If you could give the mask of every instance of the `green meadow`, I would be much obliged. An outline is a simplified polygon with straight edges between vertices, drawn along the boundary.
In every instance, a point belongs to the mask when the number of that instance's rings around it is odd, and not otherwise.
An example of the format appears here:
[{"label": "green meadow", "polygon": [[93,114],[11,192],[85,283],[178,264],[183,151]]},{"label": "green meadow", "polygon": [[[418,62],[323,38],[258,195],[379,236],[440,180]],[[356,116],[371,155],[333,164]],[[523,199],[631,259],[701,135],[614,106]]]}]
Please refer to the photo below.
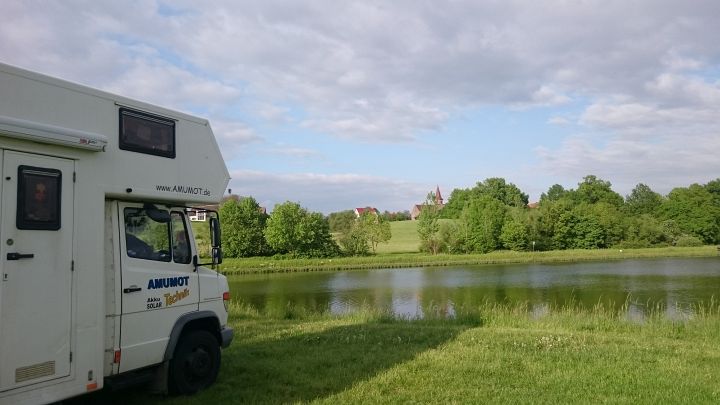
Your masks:
[{"label": "green meadow", "polygon": [[418,252],[420,244],[420,241],[417,230],[417,221],[395,221],[390,223],[392,237],[388,243],[382,243],[378,245],[376,253],[380,254],[397,253],[405,253]]},{"label": "green meadow", "polygon": [[94,402],[191,404],[224,403],[597,403],[655,404],[660,403],[717,403],[720,399],[720,318],[718,305],[710,303],[685,319],[671,320],[663,317],[659,308],[642,320],[628,318],[624,309],[615,311],[600,307],[585,310],[568,307],[554,309],[543,315],[534,314],[521,304],[513,307],[490,305],[459,311],[453,319],[400,319],[370,310],[339,317],[321,313],[306,313],[289,308],[275,313],[262,313],[246,305],[237,304],[232,307],[230,322],[236,333],[232,346],[224,351],[222,369],[218,380],[214,386],[192,397],[166,397],[147,394],[138,388],[112,393],[99,393],[86,399]]}]

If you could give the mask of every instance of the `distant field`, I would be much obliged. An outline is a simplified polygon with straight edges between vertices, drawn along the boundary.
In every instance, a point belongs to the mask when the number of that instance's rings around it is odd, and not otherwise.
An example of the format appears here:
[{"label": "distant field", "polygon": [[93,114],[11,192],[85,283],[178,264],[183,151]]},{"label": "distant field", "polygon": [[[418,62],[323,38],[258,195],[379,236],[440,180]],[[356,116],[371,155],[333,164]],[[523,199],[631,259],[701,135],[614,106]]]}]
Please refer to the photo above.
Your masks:
[{"label": "distant field", "polygon": [[417,221],[400,221],[390,222],[392,235],[391,239],[387,244],[382,243],[377,246],[377,253],[401,253],[418,252],[420,243],[417,231]]}]

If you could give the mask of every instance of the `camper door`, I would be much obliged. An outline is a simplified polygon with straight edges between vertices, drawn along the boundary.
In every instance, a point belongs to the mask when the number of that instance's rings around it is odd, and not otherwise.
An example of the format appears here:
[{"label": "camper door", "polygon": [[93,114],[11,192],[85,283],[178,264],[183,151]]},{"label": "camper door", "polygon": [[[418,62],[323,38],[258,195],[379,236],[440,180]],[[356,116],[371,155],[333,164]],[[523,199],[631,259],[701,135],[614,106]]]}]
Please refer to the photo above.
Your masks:
[{"label": "camper door", "polygon": [[0,150],[1,172],[0,256],[0,392],[10,389],[70,375],[72,277],[74,212],[73,161],[45,156]]},{"label": "camper door", "polygon": [[198,274],[192,264],[193,246],[190,242],[189,223],[183,209],[174,209],[163,206],[137,203],[119,203],[120,242],[122,267],[121,281],[122,287],[121,347],[122,353],[120,365],[121,372],[152,364],[161,362],[174,323],[182,314],[198,310],[199,292]]}]

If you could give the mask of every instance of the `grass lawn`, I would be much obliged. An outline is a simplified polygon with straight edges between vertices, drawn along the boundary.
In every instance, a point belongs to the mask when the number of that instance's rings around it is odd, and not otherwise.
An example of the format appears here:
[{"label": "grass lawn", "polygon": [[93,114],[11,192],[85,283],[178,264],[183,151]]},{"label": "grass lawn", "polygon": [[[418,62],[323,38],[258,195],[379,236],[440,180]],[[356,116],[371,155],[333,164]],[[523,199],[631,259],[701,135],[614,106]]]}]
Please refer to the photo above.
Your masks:
[{"label": "grass lawn", "polygon": [[396,221],[390,222],[392,237],[388,243],[382,243],[377,246],[377,254],[396,253],[401,253],[418,252],[420,244],[420,240],[417,231],[417,221],[408,221]]},{"label": "grass lawn", "polygon": [[720,399],[720,319],[717,307],[702,309],[691,319],[676,322],[652,315],[642,323],[630,322],[622,311],[615,313],[601,308],[585,311],[569,308],[555,310],[540,318],[530,316],[524,307],[485,306],[470,314],[461,314],[458,319],[402,320],[371,312],[339,317],[322,314],[299,314],[289,310],[273,314],[261,314],[251,308],[235,305],[230,319],[236,333],[234,344],[223,353],[223,365],[218,381],[213,387],[192,397],[168,398],[145,394],[135,389],[114,394],[100,393],[90,399],[120,403],[161,403],[184,404],[229,403],[486,403],[684,403],[717,403]]},{"label": "grass lawn", "polygon": [[[407,221],[398,221],[390,222],[391,228],[391,239],[386,243],[382,243],[378,245],[376,253],[381,254],[408,253],[415,253],[419,252],[420,240],[417,230],[418,221],[405,220]],[[445,219],[439,219],[440,222],[452,222],[455,220]]]}]

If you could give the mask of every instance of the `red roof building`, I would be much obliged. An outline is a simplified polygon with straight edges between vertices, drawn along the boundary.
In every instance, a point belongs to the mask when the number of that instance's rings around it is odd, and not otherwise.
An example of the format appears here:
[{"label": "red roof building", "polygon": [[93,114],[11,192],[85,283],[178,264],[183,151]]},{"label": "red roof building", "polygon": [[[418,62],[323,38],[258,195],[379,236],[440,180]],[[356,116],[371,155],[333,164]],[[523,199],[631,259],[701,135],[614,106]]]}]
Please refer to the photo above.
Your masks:
[{"label": "red roof building", "polygon": [[366,207],[362,208],[355,208],[354,210],[356,217],[360,217],[363,213],[367,211],[368,212],[375,215],[375,216],[379,215],[379,213],[377,209],[373,207]]}]

